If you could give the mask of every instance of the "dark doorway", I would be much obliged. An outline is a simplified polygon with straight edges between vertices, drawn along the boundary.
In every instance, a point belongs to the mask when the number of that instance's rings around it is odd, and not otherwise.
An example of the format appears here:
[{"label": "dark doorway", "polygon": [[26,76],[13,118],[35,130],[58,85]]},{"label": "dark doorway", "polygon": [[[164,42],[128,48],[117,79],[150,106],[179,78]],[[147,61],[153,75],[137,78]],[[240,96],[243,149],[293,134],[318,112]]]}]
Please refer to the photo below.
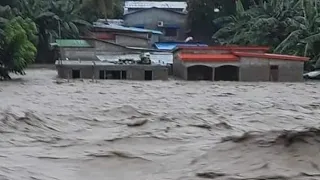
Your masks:
[{"label": "dark doorway", "polygon": [[177,29],[175,28],[165,28],[164,32],[165,36],[172,37],[176,37],[177,35]]},{"label": "dark doorway", "polygon": [[75,79],[79,79],[80,77],[80,70],[72,70],[72,78]]},{"label": "dark doorway", "polygon": [[145,71],[145,80],[152,80],[153,78],[152,79],[153,74],[152,71]]},{"label": "dark doorway", "polygon": [[121,71],[106,71],[106,79],[121,79]]},{"label": "dark doorway", "polygon": [[126,71],[122,71],[121,74],[121,79],[127,79],[127,72]]},{"label": "dark doorway", "polygon": [[269,80],[272,81],[278,81],[279,79],[279,67],[276,65],[271,65],[270,68],[270,73]]},{"label": "dark doorway", "polygon": [[230,65],[224,65],[226,66],[222,66],[215,68],[215,76],[214,80],[217,81],[239,81],[239,67]]},{"label": "dark doorway", "polygon": [[99,73],[99,78],[101,79],[105,79],[105,71],[104,70],[100,70]]},{"label": "dark doorway", "polygon": [[192,81],[199,80],[212,81],[213,69],[210,67],[202,65],[197,65],[189,67],[188,66],[187,73],[188,71],[187,78],[187,79]]}]

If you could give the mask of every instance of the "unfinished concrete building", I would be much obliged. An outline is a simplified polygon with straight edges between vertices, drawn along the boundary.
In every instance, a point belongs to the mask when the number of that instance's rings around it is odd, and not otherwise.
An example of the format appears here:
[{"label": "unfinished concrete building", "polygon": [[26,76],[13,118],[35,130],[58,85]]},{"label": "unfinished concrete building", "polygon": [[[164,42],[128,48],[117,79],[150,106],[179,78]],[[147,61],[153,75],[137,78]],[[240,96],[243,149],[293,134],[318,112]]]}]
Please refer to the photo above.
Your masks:
[{"label": "unfinished concrete building", "polygon": [[295,56],[272,54],[266,53],[269,49],[266,47],[250,47],[228,46],[217,46],[215,47],[179,47],[174,50],[173,71],[175,76],[179,77],[186,80],[198,80],[221,81],[273,81],[292,82],[303,81],[303,70],[304,62],[308,60],[308,58]]},{"label": "unfinished concrete building", "polygon": [[[101,79],[117,79],[140,80],[167,80],[169,67],[168,64],[172,58],[172,53],[157,52],[149,49],[124,46],[101,40],[86,38],[88,39],[83,39],[57,40],[57,43],[52,44],[59,53],[59,60],[56,61],[56,66],[59,78],[69,78],[75,79],[79,78],[84,79],[90,78]],[[139,63],[142,54],[148,54],[149,63]]]},{"label": "unfinished concrete building", "polygon": [[57,68],[59,78],[70,79],[107,79],[112,80],[110,79],[125,80],[168,80],[168,68],[165,66],[157,64],[152,64],[148,65],[142,64],[117,64],[105,62],[85,61],[67,61],[56,61],[56,70]]}]

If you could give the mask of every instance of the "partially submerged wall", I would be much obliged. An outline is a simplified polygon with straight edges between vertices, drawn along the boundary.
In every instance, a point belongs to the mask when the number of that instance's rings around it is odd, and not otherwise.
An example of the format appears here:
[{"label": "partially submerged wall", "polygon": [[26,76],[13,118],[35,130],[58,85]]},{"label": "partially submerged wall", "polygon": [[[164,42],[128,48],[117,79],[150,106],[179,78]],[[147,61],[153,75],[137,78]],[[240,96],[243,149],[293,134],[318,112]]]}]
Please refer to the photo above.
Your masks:
[{"label": "partially submerged wall", "polygon": [[95,79],[99,79],[100,71],[125,71],[126,73],[126,78],[124,79],[133,80],[144,80],[145,78],[145,71],[152,71],[152,79],[155,80],[167,80],[168,78],[168,69],[166,66],[156,65],[121,65],[109,64],[103,65],[102,63],[96,64],[98,65],[93,66],[93,64],[88,62],[76,63],[76,62],[72,64],[73,63],[63,64],[64,63],[68,63],[62,61],[62,65],[61,62],[57,61],[56,63],[56,67],[58,72],[58,76],[61,78],[66,78],[64,79],[72,78],[72,70],[80,70],[80,78],[85,79],[90,79],[94,77]]},{"label": "partially submerged wall", "polygon": [[280,60],[272,59],[260,58],[248,57],[241,57],[240,60],[240,81],[270,81],[271,71],[271,66],[275,66],[277,67],[278,75],[278,80],[276,81],[285,82],[296,82],[303,81],[303,64],[305,64],[301,61]]},{"label": "partially submerged wall", "polygon": [[[269,81],[292,82],[298,82],[303,81],[303,62],[294,60],[282,60],[262,58],[248,57],[241,57],[239,62],[185,62],[180,59],[177,54],[174,54],[174,60],[173,67],[174,75],[183,79],[188,80],[188,67],[197,66],[204,66],[211,67],[213,72],[213,79],[215,79],[215,72],[216,68],[224,66],[235,66],[240,68],[237,73],[239,76],[239,81]],[[274,76],[273,72],[272,67],[275,67],[276,77],[272,77]]]},{"label": "partially submerged wall", "polygon": [[270,60],[270,65],[275,65],[279,66],[279,81],[284,82],[288,82],[303,81],[303,75],[304,63],[301,61],[284,61],[274,60]]},{"label": "partially submerged wall", "polygon": [[269,61],[266,59],[252,58],[248,58],[242,57],[240,58],[240,62],[239,77],[240,81],[269,81]]}]

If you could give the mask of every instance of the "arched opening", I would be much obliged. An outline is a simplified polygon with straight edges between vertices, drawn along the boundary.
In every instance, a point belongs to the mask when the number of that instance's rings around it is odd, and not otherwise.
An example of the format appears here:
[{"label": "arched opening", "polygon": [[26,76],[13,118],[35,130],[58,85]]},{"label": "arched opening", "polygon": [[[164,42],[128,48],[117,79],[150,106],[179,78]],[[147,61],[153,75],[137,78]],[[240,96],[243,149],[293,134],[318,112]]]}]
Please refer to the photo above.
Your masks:
[{"label": "arched opening", "polygon": [[196,65],[194,66],[188,67],[188,71],[187,78],[189,80],[202,80],[211,81],[213,80],[212,75],[213,77],[213,69],[210,67],[202,65]]},{"label": "arched opening", "polygon": [[226,65],[222,66],[215,68],[214,79],[216,81],[239,81],[239,67],[230,65]]}]

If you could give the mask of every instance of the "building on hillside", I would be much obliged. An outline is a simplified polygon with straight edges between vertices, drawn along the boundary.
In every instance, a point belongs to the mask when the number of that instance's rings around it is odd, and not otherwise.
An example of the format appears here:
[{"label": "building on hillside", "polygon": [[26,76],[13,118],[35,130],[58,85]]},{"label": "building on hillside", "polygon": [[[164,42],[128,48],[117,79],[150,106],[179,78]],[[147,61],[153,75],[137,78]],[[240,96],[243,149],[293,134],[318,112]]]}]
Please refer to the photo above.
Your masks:
[{"label": "building on hillside", "polygon": [[[187,13],[185,12],[172,10],[171,8],[161,8],[161,6],[156,7],[144,8],[137,8],[138,10],[127,12],[124,16],[124,25],[127,26],[157,30],[163,33],[159,40],[160,42],[165,41],[181,41],[186,39],[187,23]],[[163,3],[162,1],[157,3]]]},{"label": "building on hillside", "polygon": [[95,22],[92,29],[91,33],[89,37],[103,40],[115,43],[121,45],[125,46],[138,47],[152,47],[152,44],[159,41],[159,38],[162,34],[162,32],[154,30],[145,29],[133,27],[127,27],[119,25],[113,24],[108,24],[99,22]]},{"label": "building on hillside", "polygon": [[[155,49],[142,48],[136,47],[131,47],[120,45],[115,43],[93,38],[85,38],[81,39],[60,39],[56,40],[56,43],[51,43],[51,46],[55,47],[55,48],[59,55],[59,59],[64,60],[68,59],[70,60],[93,61],[101,61],[100,57],[106,56],[113,57],[111,56],[117,57],[126,55],[131,54],[140,54],[145,52],[154,53],[159,52],[163,52]],[[158,59],[154,62],[157,63]]]},{"label": "building on hillside", "polygon": [[126,14],[138,11],[155,7],[155,8],[159,8],[163,9],[168,10],[179,12],[186,12],[187,7],[187,3],[186,2],[178,1],[137,1],[125,1],[124,8],[124,14]]},{"label": "building on hillside", "polygon": [[303,81],[303,70],[304,62],[308,60],[308,58],[295,56],[272,54],[266,53],[269,49],[265,47],[249,47],[227,46],[217,46],[215,47],[178,47],[173,52],[174,59],[173,62],[173,71],[174,75],[183,79],[188,80],[231,81],[273,81],[290,82]]}]

